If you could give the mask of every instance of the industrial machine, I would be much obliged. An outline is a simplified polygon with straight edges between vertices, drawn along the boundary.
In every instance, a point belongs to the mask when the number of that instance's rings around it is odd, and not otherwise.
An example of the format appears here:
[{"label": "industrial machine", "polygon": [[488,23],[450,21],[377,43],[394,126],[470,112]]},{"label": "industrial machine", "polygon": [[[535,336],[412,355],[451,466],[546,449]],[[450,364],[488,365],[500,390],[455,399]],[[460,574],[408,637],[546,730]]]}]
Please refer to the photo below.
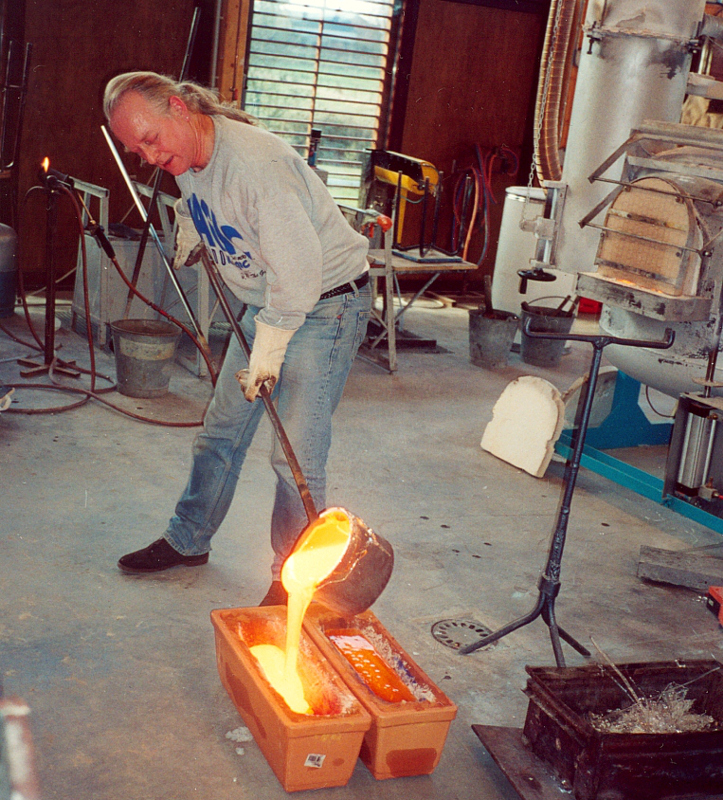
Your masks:
[{"label": "industrial machine", "polygon": [[[535,125],[535,167],[544,196],[536,210],[526,203],[517,228],[531,255],[527,263],[515,265],[529,287],[563,274],[576,276],[576,294],[602,303],[601,331],[617,338],[657,341],[672,329],[676,340],[668,351],[610,346],[605,357],[633,380],[681,400],[669,452],[664,494],[677,495],[722,517],[723,455],[716,432],[723,378],[717,363],[723,319],[723,131],[680,123],[686,97],[723,98],[723,84],[690,68],[704,69],[711,42],[723,38],[721,19],[706,12],[705,0],[610,0],[586,3],[579,0],[552,0],[539,83]],[[503,309],[511,305],[498,295],[508,270],[496,266],[492,300]]]},{"label": "industrial machine", "polygon": [[[611,215],[619,219],[622,192],[629,196],[627,183],[654,172],[652,160],[640,165],[645,138],[658,154],[685,146],[705,148],[713,161],[720,140],[716,131],[678,125],[686,94],[717,94],[719,83],[690,74],[692,57],[710,37],[723,37],[723,29],[715,18],[705,14],[705,1],[669,0],[608,0],[602,3],[573,0],[552,0],[537,102],[535,163],[545,202],[523,209],[519,227],[535,240],[534,252],[526,267],[532,280],[550,278],[547,273],[588,274],[598,268],[599,276],[622,281],[636,299],[617,305],[608,284],[586,280],[577,288],[580,294],[606,303],[602,326],[616,335],[654,338],[673,322],[682,369],[673,364],[666,380],[653,375],[644,353],[629,353],[636,367],[626,363],[623,369],[646,384],[675,395],[691,389],[691,365],[685,357],[698,358],[701,378],[707,370],[707,348],[701,343],[706,333],[688,336],[683,326],[693,321],[695,328],[714,329],[718,303],[699,301],[693,318],[688,312],[692,299],[666,305],[667,311],[656,319],[651,303],[638,299],[638,294],[652,291],[665,297],[692,298],[720,294],[716,265],[696,254],[675,263],[671,248],[667,248],[666,272],[684,272],[666,282],[650,278],[637,262],[644,249],[647,261],[666,250],[666,243],[629,253],[621,271],[600,262],[615,260],[608,243],[601,255],[599,248],[610,234],[599,215],[612,201],[617,204]],[[637,185],[632,196],[644,205],[655,194],[665,206],[665,196]],[[669,207],[659,209],[663,216],[676,207],[677,197],[689,189],[670,187]],[[691,242],[670,242],[703,251],[694,231],[700,223],[690,221]],[[694,179],[716,181],[715,169],[702,167]],[[662,172],[681,172],[666,155]],[[629,242],[647,232],[617,231]],[[696,209],[697,220],[710,214],[710,207]],[[664,220],[651,226],[662,232],[667,224]],[[675,123],[674,127],[655,128],[655,123]],[[570,116],[564,140],[562,120]],[[622,354],[609,355],[614,364]],[[611,195],[611,182],[619,191]]]},{"label": "industrial machine", "polygon": [[[426,161],[390,151],[377,149],[370,151],[370,164],[373,179],[380,182],[394,187],[394,207],[392,211],[394,222],[394,247],[399,249],[402,238],[407,205],[411,196],[421,202],[425,212],[429,198],[436,198],[434,209],[434,225],[433,238],[436,232],[439,204],[439,173],[433,165]],[[422,215],[419,245],[420,250],[424,248],[425,237],[424,233],[426,213]]]}]

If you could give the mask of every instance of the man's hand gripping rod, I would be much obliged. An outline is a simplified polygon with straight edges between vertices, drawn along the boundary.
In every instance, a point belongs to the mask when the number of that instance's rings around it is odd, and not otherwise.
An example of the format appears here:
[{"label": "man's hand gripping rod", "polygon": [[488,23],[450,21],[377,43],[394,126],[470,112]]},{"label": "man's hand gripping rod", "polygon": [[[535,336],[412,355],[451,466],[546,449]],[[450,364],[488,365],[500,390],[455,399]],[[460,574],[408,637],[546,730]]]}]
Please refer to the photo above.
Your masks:
[{"label": "man's hand gripping rod", "polygon": [[[287,435],[271,398],[271,393],[264,382],[260,387],[259,392],[288,463],[299,492],[309,523],[315,522],[319,516],[305,478]],[[215,293],[220,306],[238,341],[247,358],[250,358],[251,351],[245,336],[232,310],[224,293],[220,275],[216,266],[210,257],[204,243],[200,242],[193,250],[186,261],[186,266],[191,266],[200,260],[208,276],[209,282]]]}]

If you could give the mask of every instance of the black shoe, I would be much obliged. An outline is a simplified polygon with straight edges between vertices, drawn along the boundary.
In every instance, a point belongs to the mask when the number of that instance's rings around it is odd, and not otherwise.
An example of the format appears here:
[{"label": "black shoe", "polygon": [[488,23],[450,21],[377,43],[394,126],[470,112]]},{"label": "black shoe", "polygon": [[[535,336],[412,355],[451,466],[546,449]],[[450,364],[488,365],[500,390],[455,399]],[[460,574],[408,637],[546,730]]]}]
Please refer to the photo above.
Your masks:
[{"label": "black shoe", "polygon": [[178,566],[198,566],[208,563],[209,553],[190,556],[184,556],[173,548],[165,539],[161,538],[145,548],[123,556],[118,562],[118,568],[127,573],[140,574],[157,572]]},{"label": "black shoe", "polygon": [[265,596],[259,604],[259,607],[266,606],[286,605],[288,597],[287,593],[281,581],[273,581]]}]

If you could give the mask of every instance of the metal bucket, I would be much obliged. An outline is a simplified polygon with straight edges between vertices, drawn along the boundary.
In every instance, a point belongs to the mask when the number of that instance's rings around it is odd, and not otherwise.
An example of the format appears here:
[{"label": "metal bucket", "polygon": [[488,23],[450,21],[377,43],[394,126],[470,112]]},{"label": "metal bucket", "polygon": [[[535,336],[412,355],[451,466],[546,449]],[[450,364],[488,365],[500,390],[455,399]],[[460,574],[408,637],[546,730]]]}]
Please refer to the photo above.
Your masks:
[{"label": "metal bucket", "polygon": [[[570,332],[574,319],[574,310],[561,311],[557,308],[539,304],[534,305],[522,302],[522,330],[520,350],[522,361],[528,364],[544,367],[553,367],[558,365],[565,348],[566,341],[562,339],[555,339],[533,338],[524,334],[526,320],[530,318],[529,330],[535,333],[548,333],[565,334]],[[551,300],[558,298],[541,298]]]},{"label": "metal bucket", "polygon": [[177,345],[181,331],[173,325],[162,321],[137,319],[127,319],[111,323],[116,364],[117,383],[119,392],[130,397],[149,398],[161,396],[167,393]]},{"label": "metal bucket", "polygon": [[518,316],[508,312],[496,311],[490,315],[481,309],[469,309],[469,338],[470,360],[472,364],[485,368],[492,368],[506,364],[513,342],[519,321]]},{"label": "metal bucket", "polygon": [[0,223],[0,318],[6,318],[13,315],[15,306],[17,287],[17,263],[16,259],[17,241],[17,236],[13,228]]},{"label": "metal bucket", "polygon": [[[375,602],[386,586],[391,576],[394,562],[393,548],[389,542],[366,526],[363,521],[344,509],[333,507],[323,511],[320,516],[321,521],[327,515],[341,514],[349,523],[349,541],[343,555],[335,567],[324,580],[320,582],[314,594],[314,600],[345,616],[353,616],[366,610]],[[313,547],[322,525],[311,523],[300,536],[294,548],[295,551],[302,547]]]}]

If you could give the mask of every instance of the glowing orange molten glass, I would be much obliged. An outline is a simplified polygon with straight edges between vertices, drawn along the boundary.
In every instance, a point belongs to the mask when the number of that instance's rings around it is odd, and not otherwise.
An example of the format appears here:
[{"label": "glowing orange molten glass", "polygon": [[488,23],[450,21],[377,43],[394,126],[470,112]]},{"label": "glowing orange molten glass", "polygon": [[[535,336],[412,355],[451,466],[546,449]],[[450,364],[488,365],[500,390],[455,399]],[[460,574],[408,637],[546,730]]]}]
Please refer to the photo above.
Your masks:
[{"label": "glowing orange molten glass", "polygon": [[268,681],[284,699],[289,707],[298,713],[309,714],[314,713],[305,698],[303,684],[298,673],[298,655],[303,618],[318,586],[334,569],[344,554],[349,543],[351,526],[349,517],[340,511],[332,509],[323,512],[317,520],[308,527],[300,544],[287,559],[282,568],[281,578],[288,595],[286,643],[285,652],[273,645],[262,644],[251,647],[251,653],[257,658]]},{"label": "glowing orange molten glass", "polygon": [[328,637],[352,666],[361,679],[379,698],[389,702],[397,703],[402,701],[413,702],[416,698],[399,676],[387,663],[377,651],[373,644],[357,630],[345,630],[326,633]]}]

